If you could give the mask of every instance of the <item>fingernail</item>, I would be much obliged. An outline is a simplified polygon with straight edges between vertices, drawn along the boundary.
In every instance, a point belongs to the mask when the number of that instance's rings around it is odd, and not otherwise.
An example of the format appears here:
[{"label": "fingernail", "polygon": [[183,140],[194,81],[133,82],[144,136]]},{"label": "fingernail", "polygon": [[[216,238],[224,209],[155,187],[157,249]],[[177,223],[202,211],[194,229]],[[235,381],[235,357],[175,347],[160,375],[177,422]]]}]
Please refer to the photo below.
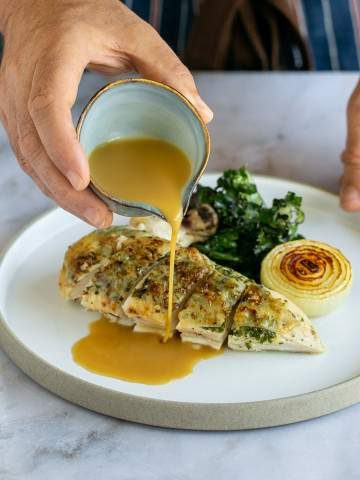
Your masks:
[{"label": "fingernail", "polygon": [[72,185],[76,190],[81,190],[86,187],[85,183],[83,179],[77,172],[73,171],[68,171],[66,175],[68,179]]},{"label": "fingernail", "polygon": [[97,209],[93,207],[87,207],[84,212],[84,216],[88,222],[97,227],[98,228],[102,228],[102,227],[104,223],[104,219],[103,217]]},{"label": "fingernail", "polygon": [[350,185],[347,185],[342,191],[343,202],[344,201],[353,201],[360,200],[360,193],[354,186]]},{"label": "fingernail", "polygon": [[212,111],[204,101],[199,97],[198,106],[202,111],[203,109],[204,116],[206,116],[206,121],[211,121],[213,117],[213,113]]}]

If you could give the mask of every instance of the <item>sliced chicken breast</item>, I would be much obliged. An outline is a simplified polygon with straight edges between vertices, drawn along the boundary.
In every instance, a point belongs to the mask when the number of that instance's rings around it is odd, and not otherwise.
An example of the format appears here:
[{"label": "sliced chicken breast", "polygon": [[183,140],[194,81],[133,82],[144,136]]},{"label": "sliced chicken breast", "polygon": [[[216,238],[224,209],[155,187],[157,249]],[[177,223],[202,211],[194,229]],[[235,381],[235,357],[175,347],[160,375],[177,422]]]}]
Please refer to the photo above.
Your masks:
[{"label": "sliced chicken breast", "polygon": [[81,297],[81,304],[84,308],[101,312],[114,321],[127,325],[134,324],[133,320],[126,317],[123,312],[122,305],[127,298],[132,293],[134,288],[145,275],[155,266],[157,262],[169,252],[169,242],[165,240],[155,237],[148,237],[144,236],[139,238],[130,238],[122,244],[121,248],[112,258],[110,263],[103,268],[97,271],[93,277],[92,281]]},{"label": "sliced chicken breast", "polygon": [[113,226],[108,228],[96,230],[85,236],[68,248],[66,253],[61,271],[59,277],[59,289],[62,296],[66,299],[78,299],[82,294],[87,285],[91,282],[92,276],[101,268],[108,264],[113,254],[120,249],[123,242],[129,238],[149,236],[146,232],[142,232],[128,227],[120,226]]},{"label": "sliced chicken breast", "polygon": [[[152,332],[164,334],[168,312],[168,291],[169,269],[169,259],[167,258],[157,264],[150,272],[136,287],[133,293],[125,302],[123,306],[123,310],[128,318],[132,318],[136,322],[135,331]],[[173,333],[176,325],[178,313],[194,290],[201,281],[210,274],[214,267],[213,263],[203,255],[196,249],[191,247],[187,248],[180,247],[176,251],[174,280],[173,311],[171,329]]]},{"label": "sliced chicken breast", "polygon": [[179,321],[176,328],[180,333],[183,341],[188,342],[211,346],[216,349],[220,349],[228,333],[231,323],[234,308],[249,280],[240,274],[229,268],[216,265],[215,269],[211,275],[202,283],[198,286],[188,300],[184,308],[180,312],[178,317]]},{"label": "sliced chicken breast", "polygon": [[[323,352],[324,348],[315,329],[305,313],[282,295],[255,283],[231,269],[218,266],[193,247],[178,247],[175,260],[172,332],[177,328],[183,341],[212,346],[217,349],[221,347],[229,331],[228,345],[232,350],[249,351],[271,350],[315,353]],[[97,230],[82,238],[67,250],[60,275],[59,284],[62,295],[68,299],[80,299],[82,306],[87,309],[98,311],[110,319],[128,325],[136,324],[135,331],[165,333],[168,306],[169,242],[140,231],[125,227],[110,227],[109,229]]]},{"label": "sliced chicken breast", "polygon": [[324,348],[316,331],[306,314],[282,295],[252,282],[246,287],[236,308],[228,340],[229,348],[242,351],[255,351],[270,350],[312,353],[323,353]]}]

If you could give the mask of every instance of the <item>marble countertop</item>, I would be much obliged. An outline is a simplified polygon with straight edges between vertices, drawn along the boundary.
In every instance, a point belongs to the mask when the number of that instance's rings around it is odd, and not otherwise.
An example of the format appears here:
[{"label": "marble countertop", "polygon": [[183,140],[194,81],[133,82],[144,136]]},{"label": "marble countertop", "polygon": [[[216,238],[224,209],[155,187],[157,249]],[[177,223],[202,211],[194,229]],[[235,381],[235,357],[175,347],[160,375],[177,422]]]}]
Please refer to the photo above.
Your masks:
[{"label": "marble countertop", "polygon": [[[200,432],[169,430],[133,424],[97,414],[71,404],[44,390],[27,377],[0,350],[0,480],[41,480],[74,479],[139,480],[245,478],[275,480],[282,478],[289,480],[353,480],[360,478],[360,404],[328,416],[289,426],[241,432]],[[357,80],[357,75],[344,73],[262,74],[215,73],[197,75],[198,88],[215,112],[215,119],[210,128],[213,146],[209,169],[216,170],[247,164],[252,171],[306,182],[336,192],[341,171],[339,156],[345,142],[345,110],[348,97]],[[0,250],[17,231],[37,215],[52,206],[52,202],[43,196],[19,169],[11,152],[4,133],[0,128]],[[82,81],[74,114],[75,119],[82,106],[98,87],[108,82],[102,77],[87,73]]]}]

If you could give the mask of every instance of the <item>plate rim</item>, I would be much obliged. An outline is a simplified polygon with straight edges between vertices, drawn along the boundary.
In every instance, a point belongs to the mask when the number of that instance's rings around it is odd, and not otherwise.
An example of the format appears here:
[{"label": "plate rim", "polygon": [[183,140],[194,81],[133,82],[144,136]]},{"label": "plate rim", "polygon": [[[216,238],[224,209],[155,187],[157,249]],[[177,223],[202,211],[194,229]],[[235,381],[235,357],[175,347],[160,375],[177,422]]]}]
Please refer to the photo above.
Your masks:
[{"label": "plate rim", "polygon": [[[268,427],[289,424],[322,416],[360,402],[360,375],[321,389],[301,394],[276,399],[225,403],[198,403],[150,398],[138,395],[121,392],[80,378],[63,370],[44,359],[22,342],[10,328],[0,309],[0,346],[17,367],[43,387],[66,400],[98,413],[138,423],[162,427],[201,430],[238,430]],[[60,208],[56,207],[43,212],[19,230],[0,252],[0,269],[12,247],[21,236],[34,225],[46,217],[56,213]],[[324,189],[303,183],[267,175],[253,175],[256,180],[274,180],[291,184],[327,194],[337,200],[337,195]],[[217,177],[222,172],[209,172],[206,176]]]}]

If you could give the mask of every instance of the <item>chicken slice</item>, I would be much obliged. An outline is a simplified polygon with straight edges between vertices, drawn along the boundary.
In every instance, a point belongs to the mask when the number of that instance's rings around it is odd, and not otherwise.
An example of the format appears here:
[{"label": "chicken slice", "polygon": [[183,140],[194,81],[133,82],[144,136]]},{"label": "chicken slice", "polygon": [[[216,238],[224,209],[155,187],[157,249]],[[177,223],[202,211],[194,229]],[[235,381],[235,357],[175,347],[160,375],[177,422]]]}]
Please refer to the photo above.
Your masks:
[{"label": "chicken slice", "polygon": [[143,236],[138,238],[130,238],[122,244],[121,250],[114,254],[109,264],[96,272],[91,283],[81,297],[81,305],[86,309],[98,311],[106,315],[110,319],[126,325],[131,325],[135,322],[125,316],[122,308],[122,304],[132,292],[138,281],[152,269],[161,258],[169,252],[169,242],[160,238]]},{"label": "chicken slice", "polygon": [[68,247],[59,277],[59,289],[62,296],[66,299],[76,300],[80,297],[86,287],[91,281],[93,275],[101,268],[109,263],[113,254],[120,249],[123,242],[130,238],[148,236],[147,232],[142,232],[128,227],[120,226],[113,226],[108,228],[96,230],[85,236],[72,245]]},{"label": "chicken slice", "polygon": [[[146,332],[151,332],[164,334],[168,312],[168,291],[169,269],[169,259],[167,258],[157,264],[150,272],[136,287],[133,293],[124,303],[123,309],[128,318],[132,318],[136,322],[135,331]],[[172,334],[176,326],[178,313],[181,309],[198,284],[213,271],[214,264],[196,249],[192,247],[185,248],[180,247],[176,250],[175,263],[173,305],[173,310],[171,328]]]},{"label": "chicken slice", "polygon": [[270,350],[312,353],[323,353],[324,348],[316,331],[306,314],[282,295],[267,288],[251,282],[245,289],[236,308],[228,340],[229,348],[242,351],[255,351]]},{"label": "chicken slice", "polygon": [[211,275],[202,283],[198,286],[187,302],[184,308],[179,313],[179,322],[176,329],[181,333],[182,341],[211,346],[216,349],[220,349],[228,333],[231,323],[234,308],[249,280],[242,275],[229,268],[216,265],[215,269]]}]

